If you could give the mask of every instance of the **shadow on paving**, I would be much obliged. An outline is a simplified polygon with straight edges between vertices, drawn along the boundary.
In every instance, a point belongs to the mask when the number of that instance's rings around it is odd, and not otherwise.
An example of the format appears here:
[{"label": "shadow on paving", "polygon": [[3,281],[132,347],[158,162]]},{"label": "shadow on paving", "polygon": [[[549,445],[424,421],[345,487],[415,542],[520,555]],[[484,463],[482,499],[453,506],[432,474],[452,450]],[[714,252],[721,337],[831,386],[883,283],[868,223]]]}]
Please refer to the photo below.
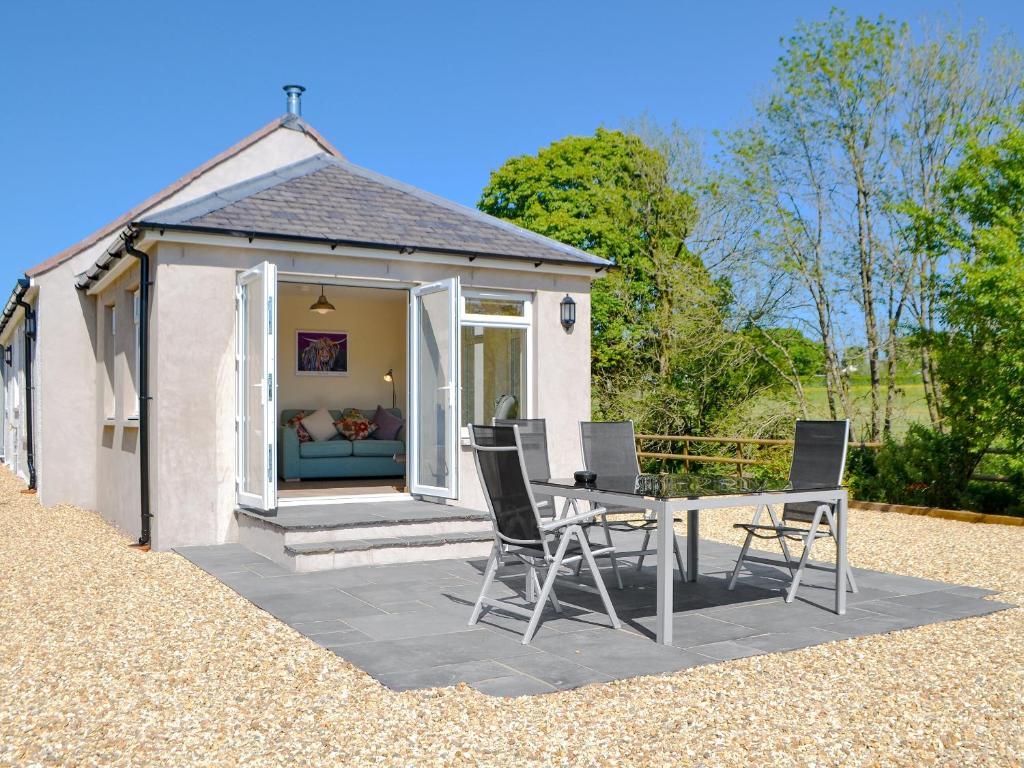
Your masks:
[{"label": "shadow on paving", "polygon": [[[636,676],[669,673],[695,666],[755,655],[792,650],[854,637],[879,634],[943,621],[987,614],[1013,606],[983,598],[992,591],[855,568],[860,593],[849,595],[846,615],[834,614],[833,573],[808,569],[795,602],[787,605],[781,597],[789,576],[783,564],[753,564],[744,571],[734,592],[725,588],[739,548],[702,540],[699,582],[674,584],[673,646],[655,645],[655,568],[636,569],[634,559],[619,564],[625,589],[616,590],[610,569],[602,561],[602,573],[623,626],[612,630],[597,595],[571,588],[573,578],[559,579],[555,586],[564,612],[548,610],[531,645],[520,643],[527,619],[493,608],[474,627],[466,625],[482,581],[483,560],[449,560],[296,574],[236,544],[180,548],[177,552],[264,610],[396,691],[466,683],[486,694],[506,696],[537,694]],[[523,567],[505,568],[489,594],[523,607]],[[621,533],[615,543],[621,550],[638,547],[626,539],[640,534]],[[593,584],[586,569],[578,581]]]}]

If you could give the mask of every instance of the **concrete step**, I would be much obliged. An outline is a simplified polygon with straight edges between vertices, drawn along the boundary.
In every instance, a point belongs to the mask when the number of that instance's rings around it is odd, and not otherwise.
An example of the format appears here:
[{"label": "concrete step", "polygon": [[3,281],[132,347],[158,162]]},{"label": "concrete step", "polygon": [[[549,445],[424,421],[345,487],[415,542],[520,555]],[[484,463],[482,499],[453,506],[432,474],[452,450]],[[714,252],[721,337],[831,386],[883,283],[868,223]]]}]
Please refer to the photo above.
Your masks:
[{"label": "concrete step", "polygon": [[284,554],[291,561],[287,564],[297,572],[304,572],[360,566],[418,562],[448,559],[459,559],[488,556],[494,537],[488,532],[456,532],[444,534],[402,536],[359,540],[354,539],[290,545],[284,547]]},{"label": "concrete step", "polygon": [[[414,562],[417,558],[425,560],[464,556],[460,554],[442,554],[446,549],[455,552],[465,548],[468,542],[460,540],[440,541],[435,540],[463,536],[476,537],[475,541],[490,540],[491,526],[487,512],[414,500],[286,507],[270,514],[244,509],[237,509],[238,543],[287,567],[296,568],[301,564],[320,563],[308,570],[386,562]],[[378,556],[397,558],[389,560],[371,559],[365,552],[369,541],[380,543],[401,541],[415,542],[415,546],[403,545],[404,553],[392,552]],[[327,550],[313,551],[287,550],[302,545],[335,547],[344,542],[357,543],[355,547],[342,550],[346,556],[328,556]],[[394,550],[398,545],[375,547]],[[322,565],[329,561],[338,565]]]}]

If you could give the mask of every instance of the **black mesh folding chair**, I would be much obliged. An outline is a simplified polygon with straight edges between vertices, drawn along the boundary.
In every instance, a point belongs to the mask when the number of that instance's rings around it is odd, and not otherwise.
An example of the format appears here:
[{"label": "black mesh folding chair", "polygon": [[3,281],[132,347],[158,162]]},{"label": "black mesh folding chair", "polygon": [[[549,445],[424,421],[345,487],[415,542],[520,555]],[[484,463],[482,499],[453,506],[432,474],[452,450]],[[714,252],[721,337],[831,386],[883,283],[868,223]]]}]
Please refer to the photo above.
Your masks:
[{"label": "black mesh folding chair", "polygon": [[[599,594],[613,627],[617,629],[621,626],[594,558],[614,552],[611,546],[593,549],[587,537],[585,526],[593,521],[598,513],[593,511],[545,520],[541,517],[531,490],[520,434],[517,426],[492,426],[470,425],[471,442],[478,473],[491,517],[495,539],[485,570],[484,581],[469,623],[474,626],[485,608],[494,608],[526,616],[529,620],[522,642],[527,645],[534,635],[547,601],[560,613],[561,607],[553,588],[557,575],[573,575],[576,563],[586,563],[593,576],[595,587],[569,582],[571,586]],[[531,611],[487,596],[487,591],[508,556],[527,565],[525,598],[535,605]],[[547,572],[542,586],[537,576],[539,569]]]},{"label": "black mesh folding chair", "polygon": [[[634,423],[630,420],[610,422],[580,422],[581,436],[585,468],[599,476],[628,476],[641,474],[637,455]],[[618,505],[606,505],[601,520],[607,532],[611,530],[630,531],[644,530],[644,539],[641,548],[635,551],[618,553],[617,557],[638,556],[636,570],[640,571],[646,556],[656,554],[656,550],[650,547],[651,533],[657,526],[656,516],[648,510]],[[681,581],[685,574],[678,538],[673,534],[674,552]],[[608,520],[608,514],[619,516],[614,520]],[[609,533],[607,541],[612,542]]]},{"label": "black mesh folding chair", "polygon": [[[509,419],[495,418],[492,423],[496,426],[518,426],[521,443],[528,476],[531,481],[550,479],[550,467],[546,431],[546,423],[544,419]],[[543,517],[556,516],[553,496],[535,494],[534,497]]]},{"label": "black mesh folding chair", "polygon": [[[835,536],[834,503],[816,502],[784,503],[781,520],[770,504],[759,504],[751,523],[740,523],[733,526],[748,532],[727,588],[733,590],[744,561],[774,564],[774,561],[748,555],[753,539],[778,540],[791,576],[791,582],[785,598],[787,602],[793,602],[804,570],[809,567],[817,569],[822,566],[807,565],[813,545],[819,539]],[[791,488],[836,487],[842,482],[849,436],[849,421],[818,421],[798,420],[796,424],[793,455],[789,477]],[[799,561],[794,561],[786,541],[802,542],[803,550]],[[858,592],[851,569],[847,569],[850,591]],[[769,516],[771,525],[759,524],[765,510]]]},{"label": "black mesh folding chair", "polygon": [[[542,419],[494,419],[493,423],[498,426],[510,426],[514,425],[518,427],[528,476],[531,481],[546,480],[551,477],[546,430],[546,421]],[[609,558],[618,588],[623,588],[617,557],[612,543],[610,530],[602,518]],[[533,494],[542,517],[557,517],[559,513],[555,505],[555,500],[553,496]],[[566,502],[566,512],[571,509],[574,513],[579,514],[578,505],[573,498]]]}]

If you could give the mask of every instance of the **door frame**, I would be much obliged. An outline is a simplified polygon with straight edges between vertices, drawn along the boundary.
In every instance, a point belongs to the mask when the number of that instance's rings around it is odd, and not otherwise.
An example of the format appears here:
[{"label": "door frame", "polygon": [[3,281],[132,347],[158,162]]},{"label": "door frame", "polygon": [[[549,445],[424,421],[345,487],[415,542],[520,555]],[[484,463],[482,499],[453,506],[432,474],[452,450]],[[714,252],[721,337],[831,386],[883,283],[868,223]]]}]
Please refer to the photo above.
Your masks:
[{"label": "door frame", "polygon": [[[461,368],[461,281],[458,274],[444,279],[421,284],[410,290],[409,321],[409,408],[407,452],[407,481],[411,492],[416,495],[442,499],[458,499],[460,474]],[[444,425],[447,432],[446,460],[449,466],[449,487],[423,485],[417,482],[419,425],[420,418],[418,400],[420,382],[417,373],[419,364],[416,332],[418,325],[416,313],[418,299],[426,294],[449,291],[450,382],[446,385],[449,401],[450,423]]]},{"label": "door frame", "polygon": [[[408,337],[410,297],[412,290],[420,283],[384,278],[361,278],[292,271],[278,271],[278,284],[284,283],[308,285],[328,285],[342,287],[402,291],[405,295],[407,337],[405,341],[404,357],[406,361],[404,389],[407,400],[404,411],[406,424],[406,457],[415,428],[411,419],[409,402],[412,383],[411,366],[411,345]],[[407,457],[404,479],[407,487],[406,492],[366,493],[331,496],[318,495],[278,497],[277,502],[278,507],[306,506],[314,503],[318,505],[336,505],[384,501],[409,500],[414,498],[408,490],[410,464]],[[275,468],[275,485],[280,482]],[[276,381],[281,381],[279,372]]]},{"label": "door frame", "polygon": [[[422,496],[430,498],[458,499],[460,474],[461,416],[460,410],[461,368],[460,346],[462,313],[461,279],[456,275],[436,281],[422,282],[367,278],[354,278],[294,271],[278,271],[277,284],[286,283],[406,291],[407,297],[407,336],[405,342],[406,373],[405,378],[406,406],[406,464],[405,479],[408,490],[407,494],[389,493],[371,493],[340,496],[309,496],[277,498],[277,507],[299,506],[311,504],[336,504],[385,501]],[[414,344],[415,321],[414,313],[416,296],[442,285],[454,287],[449,321],[454,365],[452,369],[452,426],[450,430],[449,460],[451,464],[452,489],[420,486],[420,490],[413,489],[413,479],[416,442],[419,436],[418,410],[415,403],[417,380],[414,369],[418,364]],[[280,371],[275,369],[275,389],[279,387]],[[279,481],[275,465],[273,474],[275,490]],[[275,435],[278,415],[274,413]]]},{"label": "door frame", "polygon": [[[236,274],[236,451],[235,498],[237,506],[266,511],[277,509],[277,360],[277,267],[273,262],[265,261]],[[262,493],[255,493],[245,490],[248,443],[248,436],[245,430],[247,389],[253,386],[261,386],[262,416],[264,440],[261,449],[264,470],[260,482]],[[261,307],[265,308],[264,323],[265,333],[260,333],[262,349],[263,370],[260,385],[255,385],[246,378],[246,361],[248,316],[244,299],[246,284],[260,282],[263,288],[258,297]]]}]

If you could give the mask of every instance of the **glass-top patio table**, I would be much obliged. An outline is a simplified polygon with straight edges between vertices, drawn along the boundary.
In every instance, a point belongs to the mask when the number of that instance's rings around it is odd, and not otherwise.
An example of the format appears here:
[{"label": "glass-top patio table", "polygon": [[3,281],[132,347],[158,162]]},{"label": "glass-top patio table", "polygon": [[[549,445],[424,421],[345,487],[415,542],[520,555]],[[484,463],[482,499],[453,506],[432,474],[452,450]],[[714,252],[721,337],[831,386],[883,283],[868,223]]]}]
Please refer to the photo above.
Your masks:
[{"label": "glass-top patio table", "polygon": [[657,518],[657,606],[656,641],[661,644],[672,644],[673,571],[673,523],[677,512],[687,511],[687,535],[686,580],[694,583],[698,578],[699,516],[700,510],[758,505],[772,505],[796,502],[816,502],[835,505],[835,537],[837,551],[835,601],[835,613],[844,615],[846,608],[846,572],[847,568],[846,535],[848,495],[844,487],[836,486],[773,484],[749,478],[687,474],[644,474],[627,476],[598,476],[593,484],[579,484],[572,477],[530,481],[534,491],[545,495],[587,501],[599,506],[611,505],[653,511]]}]

